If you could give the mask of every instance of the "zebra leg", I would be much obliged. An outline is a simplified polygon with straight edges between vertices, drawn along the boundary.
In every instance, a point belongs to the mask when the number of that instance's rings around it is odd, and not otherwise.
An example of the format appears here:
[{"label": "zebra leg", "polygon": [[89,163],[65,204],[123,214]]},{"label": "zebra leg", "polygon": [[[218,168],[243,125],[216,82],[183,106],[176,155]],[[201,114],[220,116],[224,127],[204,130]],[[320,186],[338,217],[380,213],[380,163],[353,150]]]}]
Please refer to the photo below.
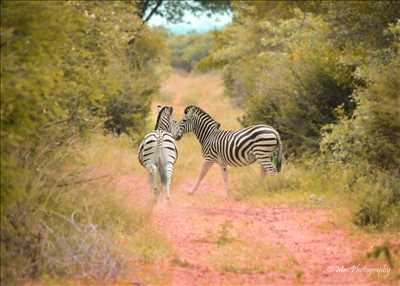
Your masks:
[{"label": "zebra leg", "polygon": [[213,165],[213,162],[208,161],[204,161],[202,168],[196,183],[194,187],[190,193],[189,191],[189,194],[193,194],[198,188],[200,184],[200,183],[207,173],[212,165]]},{"label": "zebra leg", "polygon": [[166,189],[166,197],[168,201],[170,198],[170,183],[171,181],[169,177],[168,179],[165,187]]},{"label": "zebra leg", "polygon": [[229,194],[228,187],[228,174],[227,167],[222,165],[220,165],[222,173],[222,178],[223,176],[225,190],[227,194]]},{"label": "zebra leg", "polygon": [[157,173],[157,167],[153,164],[146,166],[149,172],[149,180],[151,188],[155,196],[159,195],[158,194],[157,189],[156,179]]},{"label": "zebra leg", "polygon": [[270,175],[278,173],[275,167],[271,161],[263,161],[265,162],[260,162],[261,166],[261,176],[264,177],[268,174]]},{"label": "zebra leg", "polygon": [[167,169],[167,175],[166,188],[166,192],[167,200],[171,199],[170,198],[170,188],[171,180],[173,173],[173,164],[169,163],[167,165],[166,171]]},{"label": "zebra leg", "polygon": [[261,176],[263,178],[266,176],[267,172],[263,166],[263,165],[260,164]]},{"label": "zebra leg", "polygon": [[277,173],[277,171],[269,156],[264,156],[260,154],[256,154],[255,157],[256,157],[256,161],[261,165],[261,176],[264,177],[265,177],[266,174],[273,174]]}]

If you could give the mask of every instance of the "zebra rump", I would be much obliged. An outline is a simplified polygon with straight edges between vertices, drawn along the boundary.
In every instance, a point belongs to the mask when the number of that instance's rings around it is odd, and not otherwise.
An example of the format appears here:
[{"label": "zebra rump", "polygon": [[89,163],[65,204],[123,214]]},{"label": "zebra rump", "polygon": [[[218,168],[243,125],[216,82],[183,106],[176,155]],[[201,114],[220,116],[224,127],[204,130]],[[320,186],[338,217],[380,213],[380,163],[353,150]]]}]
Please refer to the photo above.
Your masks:
[{"label": "zebra rump", "polygon": [[173,125],[175,124],[171,117],[172,116],[173,108],[169,106],[159,107],[158,108],[158,115],[155,130],[147,134],[139,145],[138,155],[138,159],[141,165],[149,171],[150,178],[150,182],[154,191],[158,188],[156,181],[157,176],[159,176],[162,185],[166,188],[167,198],[169,198],[169,191],[173,170],[173,166],[178,157],[178,153],[174,138],[171,133]]},{"label": "zebra rump", "polygon": [[156,174],[151,174],[154,175],[159,174],[162,184],[165,185],[168,180],[168,164],[173,165],[177,157],[174,154],[176,149],[174,140],[172,136],[166,132],[161,130],[157,130],[147,134],[143,140],[139,147],[138,158],[141,165],[146,168],[150,168]]}]

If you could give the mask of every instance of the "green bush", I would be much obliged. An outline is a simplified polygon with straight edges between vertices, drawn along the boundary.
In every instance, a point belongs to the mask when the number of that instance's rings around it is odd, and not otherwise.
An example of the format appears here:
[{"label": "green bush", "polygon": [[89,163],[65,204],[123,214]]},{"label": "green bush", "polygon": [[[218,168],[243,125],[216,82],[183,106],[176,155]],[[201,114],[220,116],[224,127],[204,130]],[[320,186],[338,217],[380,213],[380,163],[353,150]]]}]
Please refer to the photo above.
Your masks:
[{"label": "green bush", "polygon": [[380,67],[372,67],[369,69],[368,84],[365,88],[358,88],[355,93],[355,97],[357,104],[357,108],[351,118],[342,115],[340,122],[336,125],[330,125],[326,127],[321,146],[322,151],[330,154],[336,159],[344,161],[365,161],[372,165],[385,170],[396,176],[400,175],[400,150],[399,146],[400,138],[400,113],[397,107],[400,99],[399,93],[400,83],[400,57],[398,56],[388,64]]},{"label": "green bush", "polygon": [[211,49],[212,45],[213,36],[211,32],[206,33],[193,33],[185,35],[170,35],[168,41],[168,45],[171,51],[171,66],[178,69],[182,69],[188,72],[190,72],[199,68],[203,59],[207,57]]},{"label": "green bush", "polygon": [[[144,129],[152,95],[159,89],[158,65],[163,64],[163,54],[166,50],[161,35],[145,26],[135,15],[135,6],[128,2],[72,1],[52,3],[48,1],[1,1],[1,129],[0,133],[1,147],[1,282],[8,283],[13,280],[34,278],[46,274],[111,279],[122,271],[126,253],[118,245],[119,236],[135,232],[143,222],[141,212],[127,209],[107,184],[84,183],[88,176],[79,165],[79,159],[71,150],[88,135],[89,131],[104,127],[114,131],[130,133],[135,139]],[[96,158],[102,157],[103,153],[98,153]]]},{"label": "green bush", "polygon": [[[127,195],[132,196],[132,189],[119,186],[113,178],[131,171],[135,155],[128,136],[116,137],[95,135],[67,147],[58,148],[50,157],[41,158],[41,164],[34,169],[31,165],[26,167],[25,176],[20,178],[22,188],[18,196],[3,206],[0,229],[1,249],[1,272],[0,281],[7,284],[22,283],[27,280],[35,279],[40,281],[44,277],[59,279],[84,279],[96,285],[98,280],[106,281],[119,280],[132,271],[132,261],[154,262],[167,256],[171,251],[167,241],[153,229],[150,219],[151,205],[133,205],[127,202]],[[120,158],[117,163],[113,161],[116,157]]]},{"label": "green bush", "polygon": [[398,147],[400,140],[400,113],[397,107],[400,97],[398,91],[400,87],[400,57],[398,48],[400,44],[400,21],[396,25],[392,25],[388,32],[393,35],[395,39],[386,54],[386,63],[382,63],[378,64],[373,62],[369,65],[363,66],[358,69],[357,74],[366,83],[365,86],[357,88],[354,93],[357,107],[352,117],[348,117],[343,114],[340,115],[340,120],[338,124],[326,126],[321,146],[321,150],[326,154],[337,160],[346,161],[351,161],[370,165],[373,168],[377,168],[396,176],[400,175],[400,150]]},{"label": "green bush", "polygon": [[395,178],[388,178],[387,176],[376,174],[375,178],[368,181],[368,183],[362,183],[358,186],[359,190],[362,194],[357,209],[355,209],[353,219],[355,224],[361,226],[366,226],[381,229],[385,228],[399,230],[400,220],[400,180]]},{"label": "green bush", "polygon": [[[217,63],[224,62],[224,80],[227,94],[238,104],[244,107],[245,113],[240,122],[245,126],[260,123],[271,125],[277,129],[282,135],[286,152],[298,154],[307,151],[319,151],[320,130],[323,125],[337,121],[335,108],[342,105],[347,114],[351,114],[355,107],[351,97],[354,86],[352,73],[354,68],[341,60],[341,51],[336,49],[334,41],[329,37],[333,29],[322,17],[298,10],[290,11],[291,18],[273,18],[268,12],[264,16],[253,10],[242,9],[238,13],[237,17],[238,21],[226,29],[223,34],[216,37],[216,46],[221,45],[207,59]],[[252,13],[256,14],[261,18],[257,19]]]},{"label": "green bush", "polygon": [[[2,69],[1,76],[1,187],[2,202],[11,193],[18,188],[18,180],[15,176],[27,161],[33,160],[38,145],[48,145],[46,149],[51,151],[53,146],[61,145],[82,133],[106,122],[105,127],[114,131],[118,125],[119,132],[142,132],[146,125],[146,117],[148,113],[151,97],[159,88],[157,75],[154,71],[157,65],[163,62],[162,58],[166,50],[162,43],[163,36],[142,25],[140,18],[133,17],[135,6],[128,3],[72,2],[61,2],[56,5],[43,1],[2,1],[1,6],[1,43],[2,47],[1,60]],[[128,44],[133,34],[136,40]],[[123,105],[122,115],[119,114]]]},{"label": "green bush", "polygon": [[[319,149],[320,135],[321,127],[328,123],[337,121],[334,109],[341,105],[346,107],[347,113],[351,114],[353,107],[351,96],[352,89],[351,86],[341,86],[339,82],[330,74],[319,66],[312,66],[307,69],[297,73],[296,76],[286,80],[266,81],[265,87],[266,91],[249,98],[246,104],[246,113],[240,122],[246,126],[259,123],[272,125],[279,130],[284,141],[286,152],[298,154],[307,151],[315,151]],[[284,82],[284,86],[279,85]]]}]

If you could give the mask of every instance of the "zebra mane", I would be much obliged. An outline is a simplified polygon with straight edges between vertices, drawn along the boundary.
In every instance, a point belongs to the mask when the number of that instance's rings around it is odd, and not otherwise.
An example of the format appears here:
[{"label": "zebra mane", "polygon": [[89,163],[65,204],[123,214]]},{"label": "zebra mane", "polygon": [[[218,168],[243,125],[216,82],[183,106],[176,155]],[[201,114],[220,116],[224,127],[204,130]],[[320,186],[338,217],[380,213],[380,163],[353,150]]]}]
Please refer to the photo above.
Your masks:
[{"label": "zebra mane", "polygon": [[161,117],[165,109],[170,108],[171,108],[171,114],[169,115],[172,115],[172,111],[173,111],[172,107],[166,106],[162,107],[161,109],[158,113],[157,120],[155,126],[155,128],[153,129],[157,130],[161,119]]},{"label": "zebra mane", "polygon": [[184,114],[188,114],[186,113],[191,109],[192,109],[198,114],[204,115],[209,118],[213,120],[217,125],[217,128],[218,130],[221,124],[215,120],[212,116],[199,107],[194,105],[189,105],[191,106],[187,106],[184,111]]}]

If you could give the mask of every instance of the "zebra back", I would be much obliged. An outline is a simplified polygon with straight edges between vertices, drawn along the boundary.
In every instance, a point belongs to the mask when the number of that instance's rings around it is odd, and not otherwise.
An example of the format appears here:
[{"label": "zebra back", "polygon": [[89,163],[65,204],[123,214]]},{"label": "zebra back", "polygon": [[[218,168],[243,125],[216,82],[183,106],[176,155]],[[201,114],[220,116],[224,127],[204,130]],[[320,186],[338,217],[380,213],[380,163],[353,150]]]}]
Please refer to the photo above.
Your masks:
[{"label": "zebra back", "polygon": [[265,170],[272,171],[280,171],[283,157],[282,152],[282,145],[279,134],[275,129],[267,125],[257,125],[251,126],[237,130],[219,130],[220,124],[216,121],[206,112],[196,106],[188,106],[185,110],[185,115],[178,124],[178,134],[175,136],[178,141],[185,133],[192,132],[195,134],[201,145],[204,159],[210,161],[218,161],[221,165],[244,166],[250,164],[257,160],[262,165]]}]

